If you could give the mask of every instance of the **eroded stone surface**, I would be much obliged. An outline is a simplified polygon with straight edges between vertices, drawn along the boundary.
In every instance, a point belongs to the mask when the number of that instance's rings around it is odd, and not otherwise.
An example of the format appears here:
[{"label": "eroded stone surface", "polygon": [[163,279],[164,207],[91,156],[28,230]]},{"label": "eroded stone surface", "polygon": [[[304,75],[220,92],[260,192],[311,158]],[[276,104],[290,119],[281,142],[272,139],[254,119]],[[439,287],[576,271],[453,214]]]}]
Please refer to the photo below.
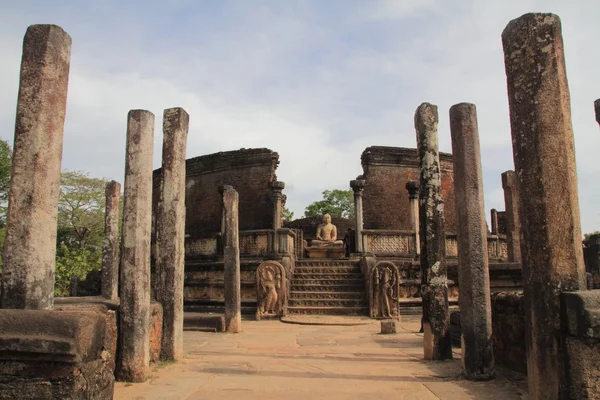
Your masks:
[{"label": "eroded stone surface", "polygon": [[185,222],[186,209],[185,207],[186,149],[189,124],[189,116],[185,110],[181,108],[164,109],[163,122],[163,146],[160,195],[156,217],[156,279],[155,292],[156,300],[163,305],[161,360],[180,360],[183,356],[183,326],[184,322],[183,309],[184,290]]},{"label": "eroded stone surface", "polygon": [[104,298],[114,300],[118,298],[119,266],[119,249],[118,234],[119,204],[121,185],[115,181],[111,181],[106,186],[105,195],[106,195],[105,218],[105,237],[103,245],[102,262],[102,272],[101,293]]},{"label": "eroded stone surface", "polygon": [[450,335],[450,322],[448,308],[448,296],[446,259],[445,248],[444,207],[441,191],[441,178],[437,135],[438,117],[437,106],[426,103],[422,103],[415,113],[415,122],[420,168],[419,212],[420,230],[420,242],[421,246],[420,257],[421,268],[424,341],[424,351],[426,359],[437,360],[452,358]]},{"label": "eroded stone surface", "polygon": [[218,188],[223,197],[224,255],[224,277],[225,325],[225,332],[236,333],[241,332],[241,304],[240,271],[239,234],[238,213],[238,209],[239,199],[237,191],[232,187],[228,185],[224,185]]},{"label": "eroded stone surface", "polygon": [[58,199],[59,194],[63,139],[71,49],[71,37],[61,28],[55,25],[31,25],[24,36],[12,163],[11,185],[9,196],[6,237],[4,247],[2,286],[2,308],[35,309],[50,309],[53,304]]},{"label": "eroded stone surface", "polygon": [[483,184],[476,108],[474,104],[462,103],[450,107],[450,121],[454,166],[454,177],[458,250],[458,271],[460,287],[459,306],[460,304],[463,360],[463,373],[468,380],[488,380],[495,376],[495,366],[493,346],[488,252],[483,190]]},{"label": "eroded stone surface", "polygon": [[117,364],[117,378],[124,381],[141,382],[146,380],[149,372],[150,350],[150,250],[152,190],[152,164],[154,129],[154,116],[151,112],[143,110],[133,110],[128,113],[126,158],[124,192],[124,204],[121,251],[120,308],[120,357]]},{"label": "eroded stone surface", "polygon": [[517,177],[515,172],[511,170],[503,172],[501,176],[505,202],[506,227],[506,231],[508,254],[508,260],[511,262],[521,262],[520,231],[520,222],[518,206],[518,198]]},{"label": "eroded stone surface", "polygon": [[556,329],[559,325],[558,296],[560,292],[577,290],[585,287],[576,170],[570,107],[570,98],[565,68],[563,43],[559,16],[551,14],[526,14],[509,23],[502,34],[508,90],[515,172],[518,178],[518,196],[522,238],[521,244],[525,303],[529,390],[532,399],[554,399],[562,395],[560,355]]}]

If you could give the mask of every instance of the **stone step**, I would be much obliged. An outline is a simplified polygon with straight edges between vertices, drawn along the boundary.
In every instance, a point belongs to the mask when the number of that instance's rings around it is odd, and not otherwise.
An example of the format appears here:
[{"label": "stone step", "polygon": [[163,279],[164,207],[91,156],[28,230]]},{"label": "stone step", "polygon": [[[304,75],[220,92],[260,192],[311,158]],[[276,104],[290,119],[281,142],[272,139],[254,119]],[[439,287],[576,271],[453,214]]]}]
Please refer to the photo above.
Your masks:
[{"label": "stone step", "polygon": [[316,315],[368,315],[368,307],[316,307],[296,307],[288,306],[288,313],[291,314]]},{"label": "stone step", "polygon": [[340,274],[325,272],[320,273],[311,273],[295,274],[292,281],[303,280],[315,280],[330,279],[335,280],[339,279],[352,280],[362,280],[362,275],[359,273],[338,273]]},{"label": "stone step", "polygon": [[367,307],[366,300],[362,299],[289,299],[288,303],[288,307],[336,307],[345,308],[362,307]]},{"label": "stone step", "polygon": [[290,300],[305,299],[365,299],[366,297],[364,291],[349,291],[347,292],[341,291],[290,291]]},{"label": "stone step", "polygon": [[294,270],[294,276],[302,274],[311,273],[332,273],[341,274],[345,273],[360,274],[362,275],[360,268],[350,267],[330,267],[325,266],[321,267],[296,267]]},{"label": "stone step", "polygon": [[343,283],[325,285],[321,284],[309,283],[304,284],[296,283],[292,283],[291,288],[292,291],[301,291],[324,292],[364,292],[364,286],[362,282],[350,284],[341,282]]}]

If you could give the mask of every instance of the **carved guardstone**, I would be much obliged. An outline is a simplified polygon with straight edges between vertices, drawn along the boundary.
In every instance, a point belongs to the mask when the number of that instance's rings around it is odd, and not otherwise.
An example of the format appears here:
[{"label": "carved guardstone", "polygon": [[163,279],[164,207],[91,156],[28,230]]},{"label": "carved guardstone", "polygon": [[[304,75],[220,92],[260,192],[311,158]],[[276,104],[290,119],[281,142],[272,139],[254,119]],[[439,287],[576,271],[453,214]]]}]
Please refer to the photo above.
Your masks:
[{"label": "carved guardstone", "polygon": [[283,266],[278,261],[265,261],[257,267],[256,275],[257,303],[256,320],[267,319],[277,319],[287,314],[287,284],[285,270]]},{"label": "carved guardstone", "polygon": [[399,318],[399,275],[398,268],[392,262],[386,261],[382,261],[377,263],[371,272],[370,287],[370,316],[373,318]]}]

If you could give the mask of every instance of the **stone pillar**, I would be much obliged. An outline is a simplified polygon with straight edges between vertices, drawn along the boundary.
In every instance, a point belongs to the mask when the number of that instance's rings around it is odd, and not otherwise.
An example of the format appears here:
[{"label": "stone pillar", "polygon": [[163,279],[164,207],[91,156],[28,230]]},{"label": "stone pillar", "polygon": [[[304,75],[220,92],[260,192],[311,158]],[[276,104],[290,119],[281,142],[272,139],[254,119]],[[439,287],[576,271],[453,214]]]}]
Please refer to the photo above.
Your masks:
[{"label": "stone pillar", "polygon": [[283,214],[282,197],[283,199],[282,191],[285,187],[284,182],[280,181],[273,181],[268,184],[272,191],[272,196],[274,208],[273,209],[273,229],[278,230],[276,229],[282,228],[282,218]]},{"label": "stone pillar", "polygon": [[12,167],[12,178],[10,190],[4,251],[1,300],[2,308],[23,309],[50,309],[53,305],[58,199],[59,195],[63,141],[71,47],[71,37],[56,25],[30,25],[24,37],[16,118]]},{"label": "stone pillar", "polygon": [[185,238],[185,207],[186,147],[189,123],[189,116],[183,108],[172,108],[164,110],[163,118],[163,142],[160,192],[156,220],[156,241],[157,245],[155,299],[163,305],[163,319],[161,353],[159,357],[163,360],[180,360],[184,357],[183,342],[183,328],[184,318],[183,309]]},{"label": "stone pillar", "polygon": [[562,396],[560,353],[557,329],[560,325],[558,297],[561,292],[585,288],[585,281],[574,147],[570,108],[570,99],[564,61],[564,53],[560,19],[554,14],[526,14],[509,23],[502,34],[508,90],[514,161],[518,184],[519,215],[521,220],[523,275],[525,309],[529,396],[533,399],[556,399]]},{"label": "stone pillar", "polygon": [[506,230],[508,254],[509,261],[514,262],[521,262],[520,231],[520,223],[518,205],[518,200],[517,177],[514,171],[509,170],[502,173],[502,185],[504,192],[506,219]]},{"label": "stone pillar", "polygon": [[238,212],[238,194],[232,186],[227,185],[219,186],[219,190],[223,197],[224,250],[224,281],[225,319],[225,328],[226,332],[235,333],[241,332],[241,296],[239,235]]},{"label": "stone pillar", "polygon": [[598,124],[600,124],[600,99],[597,99],[594,103],[595,113],[595,117]]},{"label": "stone pillar", "polygon": [[[483,184],[477,117],[475,104],[463,103],[450,107],[450,123],[454,172],[454,180],[458,253],[458,277],[460,288],[459,304],[461,318],[462,368],[464,376],[470,380],[491,380],[495,374],[495,364],[493,348],[487,236],[484,205]],[[496,234],[497,230],[497,212],[496,214]]]},{"label": "stone pillar", "polygon": [[495,208],[490,210],[491,224],[491,234],[495,235],[499,235],[498,220],[498,212]]},{"label": "stone pillar", "polygon": [[364,253],[363,238],[363,208],[362,201],[363,193],[366,181],[362,179],[358,179],[350,181],[350,185],[354,193],[355,219],[355,225],[356,233],[355,231],[356,249],[357,253]]},{"label": "stone pillar", "polygon": [[409,194],[411,228],[415,233],[414,251],[418,256],[420,253],[420,246],[419,213],[419,183],[415,181],[408,181],[405,186]]},{"label": "stone pillar", "polygon": [[117,367],[117,378],[122,381],[141,382],[146,381],[149,371],[150,309],[150,248],[152,205],[152,190],[154,122],[154,116],[151,112],[143,110],[131,110],[128,115],[126,157],[124,191],[124,202],[121,251],[120,297],[120,356]]},{"label": "stone pillar", "polygon": [[106,198],[105,215],[105,237],[103,245],[102,260],[102,270],[101,293],[104,298],[114,300],[118,298],[119,276],[119,244],[118,240],[119,236],[118,228],[119,210],[119,203],[121,187],[120,183],[113,180],[106,185],[105,194]]},{"label": "stone pillar", "polygon": [[440,360],[452,358],[448,304],[447,269],[446,265],[443,202],[441,191],[441,175],[440,170],[437,132],[438,120],[437,106],[426,103],[422,103],[415,113],[415,127],[417,134],[417,141],[420,169],[419,211],[421,252],[420,257],[422,284],[421,290],[422,294],[423,315],[422,319],[424,334],[424,356],[426,360]]}]

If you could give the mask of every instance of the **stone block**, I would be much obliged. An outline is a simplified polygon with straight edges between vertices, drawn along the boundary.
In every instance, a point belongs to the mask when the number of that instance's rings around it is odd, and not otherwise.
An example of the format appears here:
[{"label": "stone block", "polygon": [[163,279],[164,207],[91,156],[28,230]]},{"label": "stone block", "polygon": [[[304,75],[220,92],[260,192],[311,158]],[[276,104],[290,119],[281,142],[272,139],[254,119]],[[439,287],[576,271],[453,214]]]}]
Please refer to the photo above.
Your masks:
[{"label": "stone block", "polygon": [[396,332],[396,321],[392,320],[383,320],[385,321],[381,321],[381,334],[395,334]]},{"label": "stone block", "polygon": [[40,310],[18,310],[2,309],[0,313],[0,399],[112,399],[114,382],[114,359],[105,349],[106,321],[102,313],[91,309],[72,311]]},{"label": "stone block", "polygon": [[561,307],[563,328],[568,335],[577,337],[595,339],[600,339],[600,290],[590,290],[586,291],[568,292],[561,293]]}]

